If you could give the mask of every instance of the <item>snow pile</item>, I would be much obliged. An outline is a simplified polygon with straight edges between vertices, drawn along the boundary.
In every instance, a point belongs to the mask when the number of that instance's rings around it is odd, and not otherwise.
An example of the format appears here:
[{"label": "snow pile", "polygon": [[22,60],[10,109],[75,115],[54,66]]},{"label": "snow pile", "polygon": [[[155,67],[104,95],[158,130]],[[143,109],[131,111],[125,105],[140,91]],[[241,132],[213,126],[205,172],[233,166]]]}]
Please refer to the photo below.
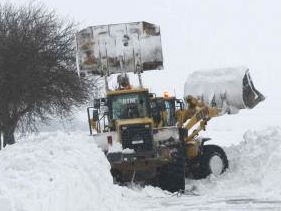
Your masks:
[{"label": "snow pile", "polygon": [[[244,136],[244,141],[237,145],[229,147],[225,149],[229,159],[230,168],[226,173],[218,177],[212,176],[202,180],[186,180],[186,193],[178,197],[167,195],[164,197],[160,195],[156,197],[152,189],[151,192],[151,198],[147,198],[141,205],[144,209],[150,207],[150,209],[155,211],[166,210],[214,210],[212,211],[223,210],[233,211],[242,210],[280,210],[281,204],[281,185],[280,181],[281,169],[281,129],[276,127],[265,130],[257,131],[248,131]],[[144,200],[140,197],[139,201]]]},{"label": "snow pile", "polygon": [[17,210],[26,211],[38,211],[42,210],[57,211],[66,211],[111,210],[113,206],[117,210],[125,206],[122,202],[120,195],[129,190],[114,185],[110,173],[110,165],[102,152],[94,143],[93,138],[85,135],[79,135],[79,133],[68,134],[60,132],[54,133],[47,133],[34,136],[12,146],[6,148],[0,152],[0,210],[7,211]]},{"label": "snow pile", "polygon": [[263,199],[280,200],[281,190],[280,176],[281,172],[281,128],[270,128],[260,131],[249,131],[245,133],[243,142],[238,145],[229,147],[225,149],[229,159],[230,164],[230,168],[227,173],[218,178],[211,177],[201,181],[191,181],[191,184],[196,186],[201,194],[205,194],[209,197],[226,197],[235,195],[243,198],[243,197]]},{"label": "snow pile", "polygon": [[[240,177],[240,183],[244,184],[248,191],[251,189],[252,193],[259,196],[269,196],[275,198],[277,195],[280,199],[281,189],[281,184],[279,179],[281,172],[281,128],[269,128],[261,131],[249,131],[245,133],[244,138],[244,142],[237,146],[230,148],[229,155],[232,163],[233,163],[231,171],[235,174],[231,177],[233,177],[238,180]],[[227,176],[231,176],[230,174]]]},{"label": "snow pile", "polygon": [[279,179],[281,172],[281,128],[271,128],[257,132],[249,130],[244,136],[244,141],[237,145],[225,148],[231,166],[226,173],[219,177],[211,176],[203,180],[186,180],[187,195],[176,197],[157,188],[150,187],[140,188],[134,186],[130,188],[114,185],[110,173],[110,166],[101,149],[96,146],[94,138],[77,132],[68,134],[60,132],[52,133],[42,133],[37,136],[33,136],[14,145],[6,148],[0,152],[0,205],[0,210],[7,211],[81,211],[104,210],[186,210],[204,210],[242,210],[265,209],[275,208],[281,205],[281,185]]}]

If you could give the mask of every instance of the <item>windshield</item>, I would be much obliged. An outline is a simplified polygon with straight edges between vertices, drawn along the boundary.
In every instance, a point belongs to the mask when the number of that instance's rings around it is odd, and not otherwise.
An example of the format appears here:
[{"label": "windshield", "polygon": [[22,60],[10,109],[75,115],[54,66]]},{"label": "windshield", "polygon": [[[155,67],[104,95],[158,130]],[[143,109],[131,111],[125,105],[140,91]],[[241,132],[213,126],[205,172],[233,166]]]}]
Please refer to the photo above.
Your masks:
[{"label": "windshield", "polygon": [[157,98],[159,99],[153,99],[151,102],[152,116],[158,128],[159,127],[173,126],[176,124],[175,115],[175,103],[173,99],[168,99],[168,100],[161,98]]},{"label": "windshield", "polygon": [[112,118],[113,120],[120,119],[143,118],[148,116],[148,111],[147,104],[148,106],[147,96],[144,94],[137,93],[133,94],[129,94],[123,95],[113,96],[111,101],[112,111]]}]

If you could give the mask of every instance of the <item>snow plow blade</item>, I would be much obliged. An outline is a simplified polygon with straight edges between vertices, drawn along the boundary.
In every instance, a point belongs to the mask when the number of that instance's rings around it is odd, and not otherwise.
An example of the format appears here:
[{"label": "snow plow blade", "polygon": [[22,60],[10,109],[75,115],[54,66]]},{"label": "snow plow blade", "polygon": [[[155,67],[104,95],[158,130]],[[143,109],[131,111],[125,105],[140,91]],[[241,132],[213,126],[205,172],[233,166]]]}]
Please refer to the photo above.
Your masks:
[{"label": "snow plow blade", "polygon": [[264,100],[265,98],[254,86],[253,82],[250,76],[249,69],[245,67],[241,67],[237,68],[228,68],[216,69],[208,71],[197,71],[189,75],[189,76],[185,83],[184,92],[184,96],[186,97],[190,95],[197,97],[209,105],[221,109],[225,113],[237,113],[240,109],[244,109],[246,108],[250,109],[254,108],[257,104]]}]

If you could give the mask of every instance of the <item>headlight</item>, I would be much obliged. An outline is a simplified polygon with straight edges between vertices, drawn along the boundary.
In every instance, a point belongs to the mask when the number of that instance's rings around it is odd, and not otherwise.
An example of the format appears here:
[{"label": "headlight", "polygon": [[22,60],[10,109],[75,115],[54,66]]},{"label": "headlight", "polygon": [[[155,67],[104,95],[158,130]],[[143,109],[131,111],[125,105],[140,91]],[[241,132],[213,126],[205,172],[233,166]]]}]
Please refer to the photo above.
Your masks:
[{"label": "headlight", "polygon": [[149,128],[150,126],[148,123],[146,126],[145,124],[145,128]]}]

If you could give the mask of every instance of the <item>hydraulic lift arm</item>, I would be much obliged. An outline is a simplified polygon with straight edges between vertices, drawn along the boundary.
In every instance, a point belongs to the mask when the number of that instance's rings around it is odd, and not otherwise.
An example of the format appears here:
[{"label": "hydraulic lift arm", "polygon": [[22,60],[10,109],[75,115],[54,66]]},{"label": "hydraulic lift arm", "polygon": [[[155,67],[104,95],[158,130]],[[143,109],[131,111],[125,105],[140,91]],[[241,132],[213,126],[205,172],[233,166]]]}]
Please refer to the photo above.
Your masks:
[{"label": "hydraulic lift arm", "polygon": [[[177,126],[182,129],[189,131],[188,133],[187,133],[182,137],[187,145],[187,156],[192,159],[193,158],[197,156],[198,152],[198,148],[197,143],[194,139],[195,137],[199,135],[199,132],[206,129],[207,122],[212,118],[215,117],[220,116],[222,110],[208,106],[207,105],[196,98],[191,96],[189,96],[185,99],[189,106],[189,108],[181,111],[178,111],[178,113],[176,113],[177,121]],[[191,132],[190,132],[193,127],[198,124],[199,123],[198,127],[197,127]]]}]

